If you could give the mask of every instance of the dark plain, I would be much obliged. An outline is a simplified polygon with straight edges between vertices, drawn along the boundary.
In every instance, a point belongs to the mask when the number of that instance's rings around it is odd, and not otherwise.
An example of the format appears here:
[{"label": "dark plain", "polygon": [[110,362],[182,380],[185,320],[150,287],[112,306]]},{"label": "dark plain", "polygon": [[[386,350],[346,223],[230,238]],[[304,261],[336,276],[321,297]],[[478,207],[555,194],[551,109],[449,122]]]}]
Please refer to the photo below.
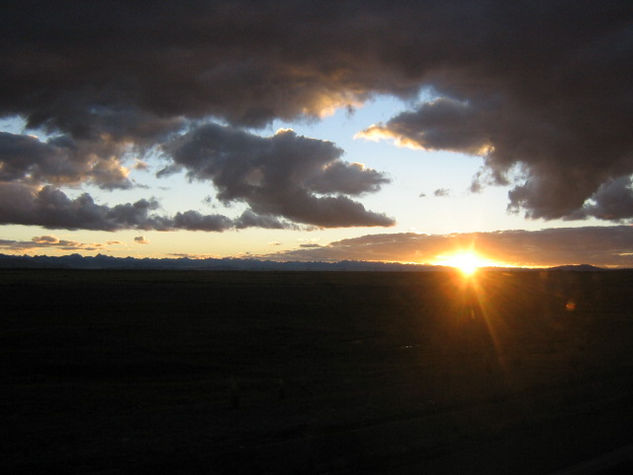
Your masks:
[{"label": "dark plain", "polygon": [[[481,271],[469,280],[451,271],[414,273],[318,272],[235,272],[7,270],[0,272],[2,396],[1,462],[4,473],[80,472],[85,473],[474,473],[548,473],[572,467],[633,444],[633,271],[584,272],[562,271]],[[633,470],[628,456],[615,467],[607,463],[597,473]]]}]

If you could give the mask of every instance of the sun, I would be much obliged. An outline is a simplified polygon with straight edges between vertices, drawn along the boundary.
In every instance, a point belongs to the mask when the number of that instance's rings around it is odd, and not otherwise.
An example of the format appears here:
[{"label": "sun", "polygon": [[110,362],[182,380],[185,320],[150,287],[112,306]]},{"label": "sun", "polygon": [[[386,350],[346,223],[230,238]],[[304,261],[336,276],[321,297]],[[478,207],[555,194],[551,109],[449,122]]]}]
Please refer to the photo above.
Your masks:
[{"label": "sun", "polygon": [[479,266],[477,262],[476,256],[472,254],[464,254],[456,257],[455,266],[464,274],[468,276],[474,274],[477,270]]},{"label": "sun", "polygon": [[476,273],[479,268],[484,266],[499,265],[491,261],[480,256],[475,251],[462,251],[451,255],[443,256],[437,256],[436,265],[448,266],[456,268],[465,276],[471,276]]}]

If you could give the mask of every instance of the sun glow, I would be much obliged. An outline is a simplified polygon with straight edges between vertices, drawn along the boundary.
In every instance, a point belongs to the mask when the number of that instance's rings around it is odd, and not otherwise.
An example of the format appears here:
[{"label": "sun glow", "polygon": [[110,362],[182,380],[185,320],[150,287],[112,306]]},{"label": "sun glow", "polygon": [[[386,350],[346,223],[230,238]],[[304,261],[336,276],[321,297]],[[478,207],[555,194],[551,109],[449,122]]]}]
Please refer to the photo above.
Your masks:
[{"label": "sun glow", "polygon": [[435,263],[436,265],[449,266],[459,269],[465,276],[472,276],[480,267],[495,266],[499,266],[500,264],[485,258],[472,251],[463,251],[450,255],[445,255],[437,256]]}]

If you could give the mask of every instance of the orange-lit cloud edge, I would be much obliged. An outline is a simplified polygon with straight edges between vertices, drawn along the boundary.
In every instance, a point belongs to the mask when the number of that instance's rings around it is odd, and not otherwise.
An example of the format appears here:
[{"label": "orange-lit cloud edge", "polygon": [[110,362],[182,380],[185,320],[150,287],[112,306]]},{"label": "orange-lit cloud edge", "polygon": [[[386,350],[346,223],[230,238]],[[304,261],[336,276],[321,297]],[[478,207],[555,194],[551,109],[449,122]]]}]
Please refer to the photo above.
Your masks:
[{"label": "orange-lit cloud edge", "polygon": [[633,267],[633,225],[570,228],[552,228],[535,231],[515,230],[437,235],[409,233],[375,234],[335,241],[327,245],[268,254],[264,258],[283,261],[297,260],[304,261],[337,261],[346,260],[456,266],[459,259],[466,255],[478,267],[519,267],[532,268],[586,264],[603,267]]},{"label": "orange-lit cloud edge", "polygon": [[166,249],[159,255],[153,251],[153,237],[140,247],[138,238],[132,241],[110,240],[101,243],[73,241],[58,238],[52,235],[36,236],[27,241],[0,240],[0,253],[38,255],[42,254],[61,255],[72,252],[87,255],[102,253],[122,256],[133,251],[135,257],[165,258],[176,257],[187,257],[195,259],[230,257],[278,261],[309,261],[314,262],[359,261],[480,268],[485,267],[514,267],[533,268],[585,264],[608,268],[633,268],[633,225],[544,229],[538,231],[512,230],[488,232],[440,234],[391,233],[367,235],[335,241],[325,245],[313,244],[266,254],[243,253],[226,255],[211,254],[204,252],[188,253],[178,249]]}]

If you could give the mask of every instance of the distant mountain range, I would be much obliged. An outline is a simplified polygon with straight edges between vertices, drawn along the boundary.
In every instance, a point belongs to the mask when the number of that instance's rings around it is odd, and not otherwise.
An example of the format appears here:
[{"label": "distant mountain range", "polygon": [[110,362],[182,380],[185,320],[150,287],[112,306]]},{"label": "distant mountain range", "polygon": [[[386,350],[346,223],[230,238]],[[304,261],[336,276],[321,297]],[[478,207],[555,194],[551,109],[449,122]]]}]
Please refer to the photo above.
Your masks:
[{"label": "distant mountain range", "polygon": [[437,270],[442,268],[437,266],[408,264],[355,261],[323,262],[281,262],[253,259],[227,258],[218,259],[210,258],[203,259],[179,258],[135,258],[129,257],[121,258],[99,254],[95,256],[83,256],[79,254],[60,256],[21,256],[0,254],[0,268],[27,268],[84,269],[122,269],[167,270],[214,270],[253,271],[414,271]]},{"label": "distant mountain range", "polygon": [[[95,256],[83,256],[79,254],[74,254],[62,256],[21,256],[0,254],[0,269],[46,269],[90,269],[99,270],[114,269],[125,270],[129,269],[150,270],[216,270],[239,271],[416,271],[439,271],[447,267],[430,265],[374,262],[362,261],[316,262],[281,262],[266,260],[231,258],[216,259],[212,258],[201,259],[181,258],[135,258],[129,257],[121,258],[99,254]],[[553,267],[552,270],[596,271],[605,269],[585,264]],[[497,268],[501,270],[528,270],[520,268]]]}]

